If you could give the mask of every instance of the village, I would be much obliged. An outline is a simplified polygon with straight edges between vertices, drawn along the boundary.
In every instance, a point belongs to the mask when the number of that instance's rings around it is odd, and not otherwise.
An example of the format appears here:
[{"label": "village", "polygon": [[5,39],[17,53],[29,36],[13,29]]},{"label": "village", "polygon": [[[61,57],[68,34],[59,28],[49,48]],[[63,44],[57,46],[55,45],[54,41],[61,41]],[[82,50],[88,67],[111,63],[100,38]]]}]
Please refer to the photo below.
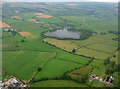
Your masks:
[{"label": "village", "polygon": [[110,76],[107,76],[105,79],[95,75],[96,74],[88,76],[89,77],[89,81],[93,82],[91,81],[95,80],[99,82],[101,82],[105,85],[103,86],[110,85],[110,87],[115,87],[113,83],[114,81],[114,77]]},{"label": "village", "polygon": [[20,80],[14,77],[9,77],[11,78],[6,78],[2,81],[0,81],[0,89],[5,89],[3,88],[7,89],[6,88],[18,87],[22,89],[23,88],[27,87],[27,84],[23,84]]}]

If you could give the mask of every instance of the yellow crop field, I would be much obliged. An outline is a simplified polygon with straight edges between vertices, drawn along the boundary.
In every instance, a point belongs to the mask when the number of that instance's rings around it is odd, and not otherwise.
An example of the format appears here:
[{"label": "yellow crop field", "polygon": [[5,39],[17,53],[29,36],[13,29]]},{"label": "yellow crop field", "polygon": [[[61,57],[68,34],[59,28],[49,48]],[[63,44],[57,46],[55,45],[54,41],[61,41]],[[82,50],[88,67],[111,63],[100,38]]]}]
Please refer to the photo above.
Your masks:
[{"label": "yellow crop field", "polygon": [[72,52],[73,49],[76,49],[80,47],[71,41],[69,40],[59,40],[52,38],[46,38],[42,40],[44,40],[44,42],[48,42],[50,44],[55,45],[55,46],[70,52]]},{"label": "yellow crop field", "polygon": [[[109,43],[114,41],[112,39],[117,38],[117,36],[113,34],[107,34],[105,35],[96,35],[92,36],[87,39],[79,41],[78,39],[78,41],[74,40],[73,42],[74,42],[80,46],[82,46],[96,43],[101,43],[101,44],[105,42],[106,44],[108,45],[110,45],[106,43],[108,40],[109,42]],[[113,42],[115,43],[111,45],[117,44],[119,43],[115,42]]]},{"label": "yellow crop field", "polygon": [[85,48],[81,47],[83,48],[81,48],[75,52],[77,53],[75,54],[82,55],[89,57],[95,57],[93,58],[104,60],[108,58],[109,56],[110,58],[110,54],[105,53],[93,50]]},{"label": "yellow crop field", "polygon": [[60,40],[53,38],[48,38],[42,39],[46,42],[64,50],[69,51],[67,52],[72,52],[73,48],[74,49],[76,50],[75,54],[82,55],[89,57],[95,57],[93,58],[104,60],[111,56],[111,54],[117,50],[118,46],[118,42],[111,39],[117,38],[115,37],[117,36],[113,34],[99,35],[100,34],[92,36],[87,39],[83,40]]},{"label": "yellow crop field", "polygon": [[99,44],[94,44],[90,45],[86,46],[86,47],[91,49],[96,50],[107,53],[112,53],[117,50],[117,47],[107,45]]}]

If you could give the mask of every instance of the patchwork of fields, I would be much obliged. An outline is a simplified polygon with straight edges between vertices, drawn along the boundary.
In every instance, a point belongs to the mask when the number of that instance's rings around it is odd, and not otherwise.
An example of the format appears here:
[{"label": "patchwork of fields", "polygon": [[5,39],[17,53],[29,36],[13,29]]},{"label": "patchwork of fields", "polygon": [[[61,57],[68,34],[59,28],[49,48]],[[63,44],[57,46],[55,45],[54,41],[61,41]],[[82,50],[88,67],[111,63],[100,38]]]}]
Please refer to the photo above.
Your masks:
[{"label": "patchwork of fields", "polygon": [[[105,87],[100,83],[95,81],[89,82],[88,77],[89,75],[96,74],[97,76],[104,77],[107,75],[106,72],[108,66],[114,65],[118,65],[118,40],[113,40],[119,37],[114,33],[109,33],[109,31],[117,31],[117,24],[116,17],[112,14],[106,16],[106,11],[110,13],[107,8],[104,12],[105,14],[97,12],[100,10],[94,12],[95,9],[92,9],[92,13],[88,11],[91,10],[91,6],[88,5],[89,10],[82,6],[83,8],[78,7],[82,5],[71,3],[58,4],[46,3],[42,4],[38,3],[39,4],[23,3],[18,4],[12,3],[3,8],[3,19],[4,25],[3,23],[2,44],[2,49],[3,63],[2,67],[5,72],[18,78],[22,81],[29,81],[35,73],[37,73],[33,78],[31,83],[29,84],[33,87],[88,87],[88,85],[92,87]],[[75,29],[79,31],[80,35],[87,36],[86,34],[84,35],[84,31],[93,33],[92,35],[82,40],[64,39],[63,41],[62,39],[46,37],[43,33],[47,32],[51,32],[57,30],[65,28],[66,27],[73,27],[72,31],[74,32]],[[13,36],[14,32],[7,32],[3,29],[11,28],[10,27],[19,31]],[[115,83],[118,84],[118,72],[114,71],[111,75],[115,77]],[[110,63],[105,65],[105,60],[110,59]],[[42,23],[36,23],[33,21],[40,22]],[[38,72],[39,67],[42,69]],[[92,14],[93,13],[97,16],[93,16]],[[13,4],[13,6],[10,5]]]},{"label": "patchwork of fields", "polygon": [[76,50],[75,54],[81,55],[97,59],[104,60],[111,56],[113,52],[114,53],[118,48],[118,42],[111,39],[117,38],[116,37],[116,35],[108,34],[104,35],[94,35],[94,36],[89,38],[85,40],[80,41],[70,40],[60,40],[52,38],[47,38],[43,39],[43,41],[53,45],[61,49],[65,50],[69,52],[72,52],[73,48],[74,49]]},{"label": "patchwork of fields", "polygon": [[28,51],[8,51],[10,52],[5,52],[1,53],[3,54],[3,65],[4,63],[3,68],[3,70],[6,71],[14,76],[15,76],[23,80],[29,80],[32,76],[34,73],[35,72],[36,72],[38,67],[40,67],[44,66],[45,63],[56,55],[55,54],[54,52],[44,52]]}]

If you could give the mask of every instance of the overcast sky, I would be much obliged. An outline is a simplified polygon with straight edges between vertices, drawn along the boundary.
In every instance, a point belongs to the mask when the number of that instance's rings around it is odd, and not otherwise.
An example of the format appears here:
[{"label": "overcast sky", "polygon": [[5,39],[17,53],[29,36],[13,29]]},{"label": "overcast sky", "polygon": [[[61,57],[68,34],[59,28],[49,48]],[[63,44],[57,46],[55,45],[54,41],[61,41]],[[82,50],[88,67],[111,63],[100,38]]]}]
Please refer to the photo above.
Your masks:
[{"label": "overcast sky", "polygon": [[2,0],[4,3],[4,1],[7,2],[78,2],[82,1],[83,2],[87,1],[92,2],[118,2],[120,0]]}]

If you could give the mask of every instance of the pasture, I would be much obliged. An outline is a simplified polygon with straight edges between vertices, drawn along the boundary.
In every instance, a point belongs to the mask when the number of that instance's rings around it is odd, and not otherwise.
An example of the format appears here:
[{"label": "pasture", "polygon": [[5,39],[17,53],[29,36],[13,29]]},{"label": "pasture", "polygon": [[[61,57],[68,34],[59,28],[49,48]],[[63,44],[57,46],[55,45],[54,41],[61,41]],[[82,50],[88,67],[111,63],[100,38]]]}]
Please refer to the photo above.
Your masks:
[{"label": "pasture", "polygon": [[89,87],[83,84],[77,83],[73,81],[67,80],[45,80],[47,81],[42,81],[34,83],[31,84],[31,87]]},{"label": "pasture", "polygon": [[106,66],[104,65],[104,61],[98,60],[94,60],[89,64],[93,69],[90,74],[92,75],[93,74],[97,74],[95,75],[99,76],[103,77],[105,74],[105,70]]},{"label": "pasture", "polygon": [[91,44],[93,45],[84,46],[88,48],[88,49],[100,51],[101,52],[110,54],[114,52],[119,48],[116,47],[107,45],[99,44]]},{"label": "pasture", "polygon": [[77,55],[72,54],[59,49],[56,49],[57,54],[56,55],[57,60],[58,59],[62,59],[67,61],[71,61],[79,64],[83,64],[83,65],[88,63],[88,62],[92,59],[84,57]]},{"label": "pasture", "polygon": [[99,82],[100,81],[93,80],[91,87],[96,87],[100,88],[103,87],[101,88],[105,87],[103,83]]},{"label": "pasture", "polygon": [[[110,59],[112,61],[114,61],[118,66],[119,62],[119,56],[117,55],[120,55],[120,53],[118,51],[114,53]],[[114,57],[114,55],[115,55],[115,56]]]},{"label": "pasture", "polygon": [[52,60],[48,62],[46,66],[35,76],[35,80],[39,80],[43,78],[47,78],[50,79],[58,77],[58,78],[62,76],[65,72],[72,70],[79,67],[82,67],[83,65],[68,61],[61,60],[57,59],[52,59]]},{"label": "pasture", "polygon": [[[13,32],[3,32],[2,42],[3,54],[2,52],[3,60],[3,70],[8,73],[18,78],[22,81],[26,80],[27,81],[32,77],[39,67],[43,67],[42,70],[37,73],[33,79],[39,82],[29,84],[33,87],[47,87],[45,86],[52,87],[87,87],[88,81],[88,75],[95,74],[102,77],[106,76],[105,72],[107,67],[104,64],[104,62],[109,56],[111,61],[115,61],[116,64],[118,64],[118,52],[114,53],[118,47],[118,42],[112,39],[118,38],[117,34],[109,33],[110,29],[111,30],[117,31],[118,27],[117,14],[113,11],[115,4],[111,5],[106,4],[88,3],[84,3],[85,5],[82,3],[65,3],[61,4],[57,3],[19,3],[21,4],[15,3],[4,4],[3,9],[3,23],[4,21],[3,27],[5,28],[10,27],[20,32],[13,36]],[[43,35],[44,32],[58,30],[66,27],[70,27],[74,28],[68,31],[78,30],[81,36],[86,37],[86,39],[75,40],[69,39],[71,40],[59,40],[55,38],[46,38]],[[65,77],[65,75],[72,77],[74,81],[64,80],[53,80]],[[98,82],[93,81],[90,86],[92,87],[96,87],[103,86]],[[118,76],[116,71],[112,74],[117,81]],[[85,85],[77,82],[85,81],[83,80],[86,79]],[[43,23],[35,23],[34,21],[39,22]],[[84,31],[88,35],[84,35]],[[100,7],[104,6],[104,9]],[[34,37],[36,39],[30,39]],[[89,32],[91,35],[89,36]],[[73,49],[75,50],[73,53]]]},{"label": "pasture", "polygon": [[86,67],[79,68],[67,73],[66,75],[71,77],[73,79],[77,79],[77,78],[81,79],[84,78],[85,75],[89,75],[90,71],[91,73],[92,67],[90,66],[84,66]]},{"label": "pasture", "polygon": [[38,67],[42,67],[46,62],[55,56],[55,53],[53,52],[47,52],[31,51],[7,51],[9,52],[4,52],[2,53],[3,57],[3,60],[2,61],[4,65],[3,64],[3,69],[6,73],[7,72],[12,75],[22,80],[29,80],[32,76],[37,70]]},{"label": "pasture", "polygon": [[118,30],[118,23],[114,18],[111,22],[111,20],[107,20],[93,17],[94,18],[86,18],[85,21],[86,23],[92,26],[97,29],[98,32],[106,32],[106,33],[110,30]]},{"label": "pasture", "polygon": [[117,36],[113,34],[98,35],[100,34],[87,38],[89,39],[81,40],[60,40],[53,38],[44,38],[43,41],[53,45],[59,48],[69,52],[72,52],[73,48],[74,49],[76,50],[75,54],[81,55],[89,57],[95,57],[93,58],[104,60],[111,56],[111,54],[115,52],[118,48],[118,42],[111,39],[113,39]]}]

